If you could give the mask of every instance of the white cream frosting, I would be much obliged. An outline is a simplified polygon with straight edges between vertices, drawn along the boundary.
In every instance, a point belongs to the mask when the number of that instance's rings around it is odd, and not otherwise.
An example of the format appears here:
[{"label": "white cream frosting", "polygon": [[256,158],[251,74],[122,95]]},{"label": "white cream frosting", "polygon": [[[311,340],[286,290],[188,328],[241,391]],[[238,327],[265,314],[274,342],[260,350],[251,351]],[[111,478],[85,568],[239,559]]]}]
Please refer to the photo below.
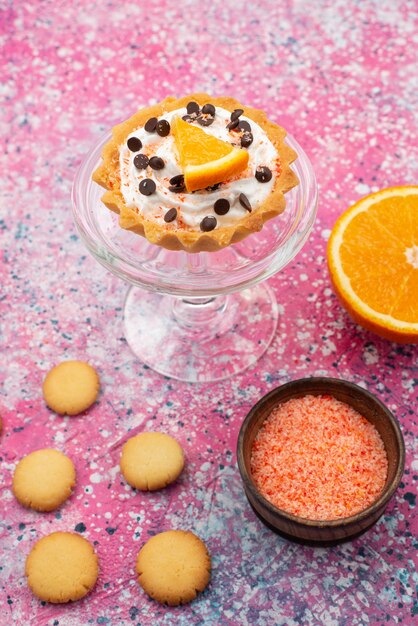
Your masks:
[{"label": "white cream frosting", "polygon": [[[168,189],[170,178],[182,173],[178,161],[174,138],[171,133],[165,137],[160,137],[156,132],[150,133],[141,127],[130,134],[127,138],[136,137],[143,143],[139,153],[131,152],[125,142],[120,148],[121,189],[126,205],[144,215],[148,219],[153,219],[164,225],[163,215],[171,208],[176,208],[183,222],[192,230],[199,230],[202,219],[206,216],[216,217],[218,227],[231,226],[249,213],[241,206],[238,198],[241,193],[245,193],[254,211],[264,201],[271,192],[274,184],[278,155],[277,151],[262,128],[251,119],[241,115],[240,120],[249,122],[254,140],[247,149],[249,154],[248,168],[236,179],[223,184],[215,191],[202,190],[191,193],[184,192],[180,194],[174,193]],[[230,112],[217,106],[213,124],[205,128],[194,122],[198,127],[224,141],[231,142],[238,134],[227,130],[226,126],[230,120]],[[138,170],[134,164],[134,157],[141,152],[150,156],[158,156],[164,160],[165,166],[160,170],[154,170],[149,166],[145,169]],[[267,166],[274,174],[269,182],[261,183],[254,177],[257,166]],[[148,197],[139,192],[139,183],[146,178],[152,179],[156,185],[156,191]],[[214,203],[221,198],[230,201],[230,209],[226,215],[217,215],[214,211]],[[165,119],[171,124],[175,116],[184,116],[187,112],[184,107],[164,114],[158,119]]]}]

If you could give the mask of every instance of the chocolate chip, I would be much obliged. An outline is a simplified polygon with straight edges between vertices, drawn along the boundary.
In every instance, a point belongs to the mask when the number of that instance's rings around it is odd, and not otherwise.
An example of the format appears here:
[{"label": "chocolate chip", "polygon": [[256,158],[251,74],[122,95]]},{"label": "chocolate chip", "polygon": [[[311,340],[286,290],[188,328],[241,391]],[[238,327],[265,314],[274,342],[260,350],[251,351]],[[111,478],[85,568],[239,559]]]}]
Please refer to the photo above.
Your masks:
[{"label": "chocolate chip", "polygon": [[229,130],[232,130],[238,127],[239,123],[239,120],[237,119],[233,120],[231,120],[228,124],[226,128]]},{"label": "chocolate chip", "polygon": [[246,148],[247,148],[252,144],[253,140],[253,136],[251,132],[246,132],[248,131],[244,132],[241,138],[241,147]]},{"label": "chocolate chip", "polygon": [[169,190],[174,193],[180,193],[185,190],[184,179],[184,175],[180,174],[173,177],[169,180],[170,186],[169,185]]},{"label": "chocolate chip", "polygon": [[208,116],[207,118],[201,115],[197,117],[197,119],[198,123],[202,126],[210,126],[214,121],[214,117]]},{"label": "chocolate chip", "polygon": [[229,212],[230,206],[230,202],[226,199],[221,198],[216,201],[214,205],[214,210],[217,215],[224,215]]},{"label": "chocolate chip", "polygon": [[146,169],[149,163],[149,159],[146,155],[142,154],[139,154],[134,157],[134,162],[133,160],[134,166],[138,169]]},{"label": "chocolate chip", "polygon": [[264,166],[258,166],[256,170],[255,176],[258,181],[262,183],[264,183],[270,181],[272,177],[272,173],[270,169],[268,167]]},{"label": "chocolate chip", "polygon": [[200,112],[200,108],[198,103],[194,101],[192,101],[188,103],[186,108],[189,115],[193,114],[197,114]]},{"label": "chocolate chip", "polygon": [[157,156],[154,156],[149,159],[149,165],[152,169],[156,170],[160,170],[164,168],[165,164],[163,159]]},{"label": "chocolate chip", "polygon": [[140,193],[146,196],[150,196],[151,195],[155,192],[156,188],[156,184],[155,183],[152,179],[146,178],[141,181],[139,185],[139,189]]},{"label": "chocolate chip", "polygon": [[216,183],[216,184],[206,187],[206,190],[211,191],[216,191],[221,185],[221,183]]},{"label": "chocolate chip", "polygon": [[239,129],[245,131],[251,132],[251,130],[252,130],[250,125],[247,121],[243,120],[239,121]]},{"label": "chocolate chip", "polygon": [[231,114],[230,118],[231,120],[235,120],[239,118],[244,112],[242,109],[235,109]]},{"label": "chocolate chip", "polygon": [[177,210],[176,208],[172,208],[168,210],[164,216],[164,221],[168,223],[173,221],[176,219],[177,215]]},{"label": "chocolate chip", "polygon": [[185,115],[181,118],[186,122],[191,123],[197,119],[193,116],[186,114],[188,115]]},{"label": "chocolate chip", "polygon": [[155,132],[158,121],[159,120],[155,117],[151,117],[153,118],[148,119],[144,127],[147,132],[151,133]]},{"label": "chocolate chip", "polygon": [[204,114],[208,114],[212,116],[215,116],[216,110],[214,105],[207,103],[209,104],[205,104],[202,108],[202,113]]},{"label": "chocolate chip", "polygon": [[211,216],[208,216],[204,217],[200,224],[200,228],[202,232],[207,232],[211,231],[216,228],[217,224],[217,221],[215,217]]},{"label": "chocolate chip", "polygon": [[159,136],[163,137],[167,136],[170,132],[170,125],[168,121],[163,119],[157,122],[156,131]]},{"label": "chocolate chip", "polygon": [[127,145],[130,151],[134,152],[138,152],[142,147],[142,143],[140,139],[136,137],[130,137],[127,142]]},{"label": "chocolate chip", "polygon": [[180,186],[184,185],[184,175],[182,174],[180,174],[173,177],[169,180],[169,183],[174,186]]},{"label": "chocolate chip", "polygon": [[249,212],[253,211],[250,203],[247,197],[244,193],[241,193],[239,196],[239,201],[241,205],[242,206]]}]

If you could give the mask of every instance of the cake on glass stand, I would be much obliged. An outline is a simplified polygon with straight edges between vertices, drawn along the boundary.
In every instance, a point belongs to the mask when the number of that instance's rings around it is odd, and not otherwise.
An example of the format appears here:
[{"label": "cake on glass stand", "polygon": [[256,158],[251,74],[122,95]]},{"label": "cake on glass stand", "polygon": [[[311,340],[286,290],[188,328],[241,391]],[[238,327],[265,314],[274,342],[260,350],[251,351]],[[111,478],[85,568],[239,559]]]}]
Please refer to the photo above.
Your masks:
[{"label": "cake on glass stand", "polygon": [[147,239],[119,226],[118,215],[108,210],[101,201],[103,190],[91,178],[100,163],[102,150],[112,135],[107,134],[96,144],[85,158],[76,175],[73,187],[73,213],[78,232],[87,248],[103,266],[129,284],[124,305],[124,323],[127,342],[139,359],[156,371],[171,378],[193,382],[207,382],[225,379],[254,364],[266,350],[275,335],[278,317],[278,308],[275,296],[266,280],[286,266],[302,248],[313,226],[317,205],[317,184],[311,163],[301,147],[291,135],[286,135],[286,143],[299,155],[291,166],[300,183],[286,194],[286,207],[283,213],[265,223],[261,231],[253,233],[241,241],[215,252],[200,252],[172,251],[151,243]]}]

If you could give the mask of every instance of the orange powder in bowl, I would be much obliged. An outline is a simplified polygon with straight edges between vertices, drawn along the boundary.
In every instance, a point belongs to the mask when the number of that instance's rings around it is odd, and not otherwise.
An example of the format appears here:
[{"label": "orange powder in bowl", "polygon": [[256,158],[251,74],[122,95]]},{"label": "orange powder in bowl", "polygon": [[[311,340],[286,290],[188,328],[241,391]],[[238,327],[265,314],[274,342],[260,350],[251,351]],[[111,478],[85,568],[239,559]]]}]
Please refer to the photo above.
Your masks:
[{"label": "orange powder in bowl", "polygon": [[387,475],[388,462],[383,442],[376,428],[352,407],[328,395],[307,395],[300,398],[292,399],[276,407],[262,424],[253,444],[251,459],[251,471],[254,482],[261,494],[276,507],[289,513],[311,520],[333,520],[351,516],[363,510],[375,501],[383,489]]}]

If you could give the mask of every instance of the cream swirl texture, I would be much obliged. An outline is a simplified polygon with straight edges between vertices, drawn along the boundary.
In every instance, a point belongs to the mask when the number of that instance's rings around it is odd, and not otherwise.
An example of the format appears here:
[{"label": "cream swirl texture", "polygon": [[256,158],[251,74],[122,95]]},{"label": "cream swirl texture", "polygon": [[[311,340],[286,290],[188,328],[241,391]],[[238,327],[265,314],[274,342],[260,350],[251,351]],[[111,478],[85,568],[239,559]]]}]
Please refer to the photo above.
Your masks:
[{"label": "cream swirl texture", "polygon": [[[219,227],[232,226],[248,214],[239,201],[240,194],[245,193],[254,211],[268,196],[273,188],[278,162],[278,152],[263,129],[251,119],[241,116],[240,120],[249,122],[254,140],[248,148],[249,159],[248,168],[237,177],[221,184],[219,188],[213,191],[203,190],[190,193],[184,192],[179,194],[169,190],[169,180],[175,176],[181,174],[176,146],[172,134],[162,137],[155,132],[149,133],[142,127],[137,129],[127,137],[127,141],[132,137],[138,138],[142,144],[141,153],[149,157],[156,156],[164,160],[164,167],[158,170],[150,168],[138,169],[134,164],[134,159],[137,153],[130,151],[126,143],[120,146],[121,191],[126,205],[149,219],[155,220],[164,225],[164,216],[169,209],[176,208],[181,225],[192,230],[199,230],[201,220],[207,216],[215,216]],[[230,143],[234,143],[239,147],[238,134],[228,130],[226,126],[230,120],[230,112],[217,106],[214,122],[203,130],[217,138]],[[267,166],[274,174],[269,182],[260,183],[255,177],[257,166]],[[138,186],[146,177],[155,182],[155,191],[149,196],[142,195]],[[230,205],[229,211],[224,215],[215,215],[214,204],[219,199],[227,199]],[[171,124],[176,116],[183,117],[187,112],[184,107],[164,114],[160,119],[165,119]],[[171,227],[176,227],[176,220]]]}]

